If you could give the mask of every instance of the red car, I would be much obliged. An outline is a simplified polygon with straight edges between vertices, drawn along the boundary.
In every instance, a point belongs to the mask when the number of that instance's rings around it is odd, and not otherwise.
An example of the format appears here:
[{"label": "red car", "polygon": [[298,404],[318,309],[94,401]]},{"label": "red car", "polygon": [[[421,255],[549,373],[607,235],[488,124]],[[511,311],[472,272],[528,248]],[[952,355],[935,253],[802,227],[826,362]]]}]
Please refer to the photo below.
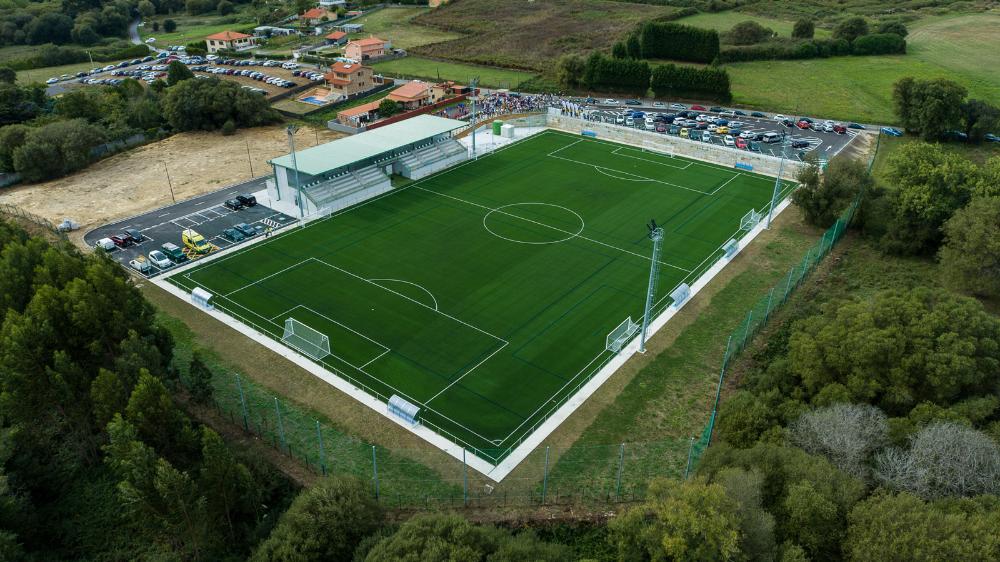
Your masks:
[{"label": "red car", "polygon": [[735,140],[735,144],[738,149],[747,149],[749,145],[747,141],[743,138],[737,137]]},{"label": "red car", "polygon": [[847,133],[847,129],[844,125],[840,124],[837,124],[833,126],[833,131],[838,134],[845,134]]},{"label": "red car", "polygon": [[811,124],[810,122],[803,120],[801,120],[796,123],[797,128],[804,130],[810,128]]},{"label": "red car", "polygon": [[692,110],[699,111],[706,111],[706,108],[700,105],[694,105],[690,106],[691,111]]},{"label": "red car", "polygon": [[125,248],[130,246],[134,243],[131,237],[127,236],[112,235],[110,238],[113,243],[120,248]]}]

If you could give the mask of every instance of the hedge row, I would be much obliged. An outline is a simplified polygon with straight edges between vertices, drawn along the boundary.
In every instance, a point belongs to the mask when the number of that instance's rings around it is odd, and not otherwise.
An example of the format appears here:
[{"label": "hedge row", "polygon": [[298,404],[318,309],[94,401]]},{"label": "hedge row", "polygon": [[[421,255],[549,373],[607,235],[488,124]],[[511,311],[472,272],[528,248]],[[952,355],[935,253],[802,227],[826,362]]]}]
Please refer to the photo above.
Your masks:
[{"label": "hedge row", "polygon": [[690,97],[709,98],[725,101],[731,99],[730,79],[728,73],[724,69],[713,67],[698,68],[665,64],[652,69],[651,87],[657,97]]},{"label": "hedge row", "polygon": [[[64,65],[90,61],[90,56],[85,49],[52,45],[42,45],[33,56],[8,61],[5,65],[15,70],[24,70]],[[127,46],[116,46],[109,48],[99,48],[91,49],[90,52],[95,62],[106,62],[147,56],[151,53],[146,45],[129,45]]]},{"label": "hedge row", "polygon": [[803,41],[773,41],[755,45],[727,47],[720,52],[719,61],[724,63],[760,60],[777,60],[821,58],[852,55],[863,56],[883,54],[902,54],[906,52],[906,41],[896,33],[866,35],[858,38],[852,43],[844,39],[818,39]]},{"label": "hedge row", "polygon": [[587,59],[583,71],[582,82],[589,87],[607,91],[622,91],[638,93],[643,93],[648,89],[650,81],[650,68],[647,62],[639,60],[608,57],[595,50]]}]

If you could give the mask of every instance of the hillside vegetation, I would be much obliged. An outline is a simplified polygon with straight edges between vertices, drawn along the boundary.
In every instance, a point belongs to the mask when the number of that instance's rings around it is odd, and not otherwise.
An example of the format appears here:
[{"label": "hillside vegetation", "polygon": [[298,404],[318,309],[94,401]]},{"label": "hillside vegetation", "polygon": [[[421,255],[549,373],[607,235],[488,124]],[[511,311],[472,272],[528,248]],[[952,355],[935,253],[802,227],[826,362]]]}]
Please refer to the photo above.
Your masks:
[{"label": "hillside vegetation", "polygon": [[543,71],[552,69],[554,60],[567,53],[584,54],[596,49],[605,50],[635,28],[639,22],[668,16],[677,10],[673,7],[623,3],[606,0],[536,0],[532,2],[502,3],[491,0],[455,0],[449,4],[417,17],[413,21],[436,29],[466,34],[462,38],[421,46],[410,51],[419,54],[482,64]]}]

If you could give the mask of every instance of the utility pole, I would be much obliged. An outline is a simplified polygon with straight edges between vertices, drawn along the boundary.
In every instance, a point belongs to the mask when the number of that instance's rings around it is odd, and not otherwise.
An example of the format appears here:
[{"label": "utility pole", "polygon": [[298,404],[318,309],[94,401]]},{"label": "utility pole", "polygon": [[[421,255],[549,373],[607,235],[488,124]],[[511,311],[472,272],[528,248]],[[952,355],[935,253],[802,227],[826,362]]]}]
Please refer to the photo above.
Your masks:
[{"label": "utility pole", "polygon": [[295,182],[298,195],[298,201],[300,213],[300,219],[305,217],[304,216],[303,196],[299,179],[299,175],[297,166],[297,162],[294,139],[295,134],[300,128],[294,124],[290,124],[286,129],[288,136],[290,145]]},{"label": "utility pole", "polygon": [[639,352],[644,354],[648,328],[652,311],[653,301],[656,292],[659,267],[659,259],[664,232],[662,228],[656,225],[655,221],[651,221],[648,226],[649,230],[649,237],[653,242],[653,251],[650,269],[650,273],[645,305],[640,340]]},{"label": "utility pole", "polygon": [[476,102],[478,98],[478,88],[479,76],[470,79],[470,85],[472,90],[472,94],[470,98],[471,102],[472,142],[471,146],[473,159],[477,159],[476,144],[476,127],[477,123]]},{"label": "utility pole", "polygon": [[252,160],[250,151],[249,142],[247,138],[245,141],[246,142],[246,146],[248,158],[248,162],[250,170],[250,177],[252,180],[254,176],[252,164]]},{"label": "utility pole", "polygon": [[171,198],[173,203],[176,203],[175,195],[172,189],[172,184],[171,179],[169,175],[169,171],[165,162],[162,162],[164,167],[166,177],[168,184],[168,188],[170,192]]}]

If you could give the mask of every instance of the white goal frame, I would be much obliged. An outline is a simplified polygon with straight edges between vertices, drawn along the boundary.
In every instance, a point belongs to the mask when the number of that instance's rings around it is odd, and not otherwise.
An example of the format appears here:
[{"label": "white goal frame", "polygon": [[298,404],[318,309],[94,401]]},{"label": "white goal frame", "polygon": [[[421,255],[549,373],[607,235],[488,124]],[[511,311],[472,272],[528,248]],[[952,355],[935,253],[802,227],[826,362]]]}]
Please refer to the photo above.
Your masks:
[{"label": "white goal frame", "polygon": [[761,221],[764,217],[763,213],[751,208],[741,219],[740,224],[740,229],[743,231],[749,231]]},{"label": "white goal frame", "polygon": [[291,317],[285,320],[282,342],[306,355],[314,360],[319,361],[331,354],[329,338],[328,336]]},{"label": "white goal frame", "polygon": [[634,322],[630,315],[606,336],[606,350],[616,353],[620,352],[622,348],[640,329],[640,325]]}]

